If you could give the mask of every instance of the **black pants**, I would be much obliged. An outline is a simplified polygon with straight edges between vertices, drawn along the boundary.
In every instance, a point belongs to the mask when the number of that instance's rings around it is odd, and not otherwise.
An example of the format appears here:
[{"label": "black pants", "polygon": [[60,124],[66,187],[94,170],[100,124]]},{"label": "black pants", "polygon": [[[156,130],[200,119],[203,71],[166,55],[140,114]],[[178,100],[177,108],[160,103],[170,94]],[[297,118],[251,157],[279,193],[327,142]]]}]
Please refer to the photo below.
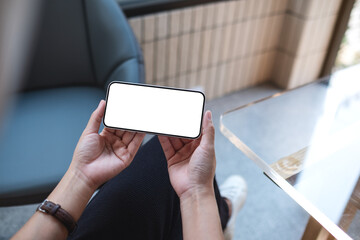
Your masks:
[{"label": "black pants", "polygon": [[[166,239],[182,239],[182,229],[179,199],[170,183],[165,156],[157,137],[153,137],[150,141],[140,148],[136,156],[131,165],[117,176],[112,179],[102,186],[98,193],[90,202],[78,222],[78,228],[69,239],[142,239],[140,240],[153,239],[157,240]],[[215,193],[223,229],[224,229],[229,218],[228,207],[224,199],[220,195],[216,181],[214,180]]]}]

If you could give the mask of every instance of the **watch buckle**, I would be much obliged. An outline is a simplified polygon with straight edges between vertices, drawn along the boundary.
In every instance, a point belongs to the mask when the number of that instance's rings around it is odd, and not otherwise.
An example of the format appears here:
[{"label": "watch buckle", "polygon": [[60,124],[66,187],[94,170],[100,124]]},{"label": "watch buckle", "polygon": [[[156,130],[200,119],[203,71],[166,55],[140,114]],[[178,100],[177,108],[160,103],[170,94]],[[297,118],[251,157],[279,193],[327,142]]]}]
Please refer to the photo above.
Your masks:
[{"label": "watch buckle", "polygon": [[44,213],[47,213],[47,211],[43,209],[42,210],[42,206],[46,203],[45,202],[49,201],[46,199],[38,206],[37,210]]}]

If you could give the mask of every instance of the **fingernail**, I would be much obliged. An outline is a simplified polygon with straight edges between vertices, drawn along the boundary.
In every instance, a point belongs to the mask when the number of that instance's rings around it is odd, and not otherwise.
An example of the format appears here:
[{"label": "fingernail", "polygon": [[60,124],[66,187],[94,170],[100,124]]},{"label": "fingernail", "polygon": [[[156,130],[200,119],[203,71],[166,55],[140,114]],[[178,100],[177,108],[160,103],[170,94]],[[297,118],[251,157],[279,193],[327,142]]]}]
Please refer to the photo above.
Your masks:
[{"label": "fingernail", "polygon": [[100,101],[97,107],[95,108],[98,109],[99,108],[103,100],[100,100]]},{"label": "fingernail", "polygon": [[212,115],[211,111],[207,111],[210,113],[207,114],[208,120],[212,120]]}]

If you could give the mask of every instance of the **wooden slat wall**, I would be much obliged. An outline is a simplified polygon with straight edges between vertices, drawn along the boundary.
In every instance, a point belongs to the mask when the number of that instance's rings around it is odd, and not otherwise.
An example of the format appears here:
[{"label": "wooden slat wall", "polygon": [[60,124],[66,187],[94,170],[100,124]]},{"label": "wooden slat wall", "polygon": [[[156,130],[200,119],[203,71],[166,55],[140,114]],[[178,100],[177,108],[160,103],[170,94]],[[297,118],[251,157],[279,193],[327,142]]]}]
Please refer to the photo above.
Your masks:
[{"label": "wooden slat wall", "polygon": [[[315,76],[315,65],[322,61],[326,47],[324,43],[331,33],[331,25],[335,20],[338,0],[238,0],[212,3],[198,6],[137,17],[128,19],[143,50],[146,70],[146,82],[152,84],[186,88],[202,87],[208,99],[219,97],[225,94],[270,80],[284,87],[293,86],[300,83],[300,79]],[[304,75],[293,77],[292,74],[298,74],[307,63],[310,70]],[[312,9],[316,7],[310,2],[317,2],[316,8],[321,9],[321,14]],[[286,86],[286,79],[291,79],[290,84]],[[295,34],[289,34],[292,30]]]},{"label": "wooden slat wall", "polygon": [[331,38],[341,3],[341,0],[289,0],[288,7],[285,17],[280,39],[278,43],[278,50],[275,59],[272,78],[275,83],[284,88],[291,88],[299,86],[315,80],[319,77],[325,58],[326,54]]}]

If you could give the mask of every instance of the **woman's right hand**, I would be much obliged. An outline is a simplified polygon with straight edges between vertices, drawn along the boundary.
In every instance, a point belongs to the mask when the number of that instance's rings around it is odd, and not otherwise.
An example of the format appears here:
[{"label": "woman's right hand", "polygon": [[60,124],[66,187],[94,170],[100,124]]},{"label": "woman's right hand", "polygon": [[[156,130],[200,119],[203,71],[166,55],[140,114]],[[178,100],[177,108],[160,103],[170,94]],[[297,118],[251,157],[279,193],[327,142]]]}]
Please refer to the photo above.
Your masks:
[{"label": "woman's right hand", "polygon": [[180,198],[185,195],[190,194],[195,191],[213,191],[213,181],[215,173],[216,164],[214,146],[214,126],[212,122],[211,112],[207,111],[204,115],[202,133],[200,137],[194,140],[163,136],[159,136],[159,140],[161,144],[167,160],[170,180],[173,187],[177,194]]},{"label": "woman's right hand", "polygon": [[214,191],[213,182],[215,173],[216,163],[214,147],[214,126],[211,119],[211,112],[207,111],[204,116],[203,121],[203,127],[201,136],[197,139],[193,140],[172,137],[158,136],[166,157],[168,165],[168,170],[171,183],[173,187],[180,199],[180,204],[184,239],[204,239],[215,240],[223,239],[224,237],[221,227],[219,214]]}]

